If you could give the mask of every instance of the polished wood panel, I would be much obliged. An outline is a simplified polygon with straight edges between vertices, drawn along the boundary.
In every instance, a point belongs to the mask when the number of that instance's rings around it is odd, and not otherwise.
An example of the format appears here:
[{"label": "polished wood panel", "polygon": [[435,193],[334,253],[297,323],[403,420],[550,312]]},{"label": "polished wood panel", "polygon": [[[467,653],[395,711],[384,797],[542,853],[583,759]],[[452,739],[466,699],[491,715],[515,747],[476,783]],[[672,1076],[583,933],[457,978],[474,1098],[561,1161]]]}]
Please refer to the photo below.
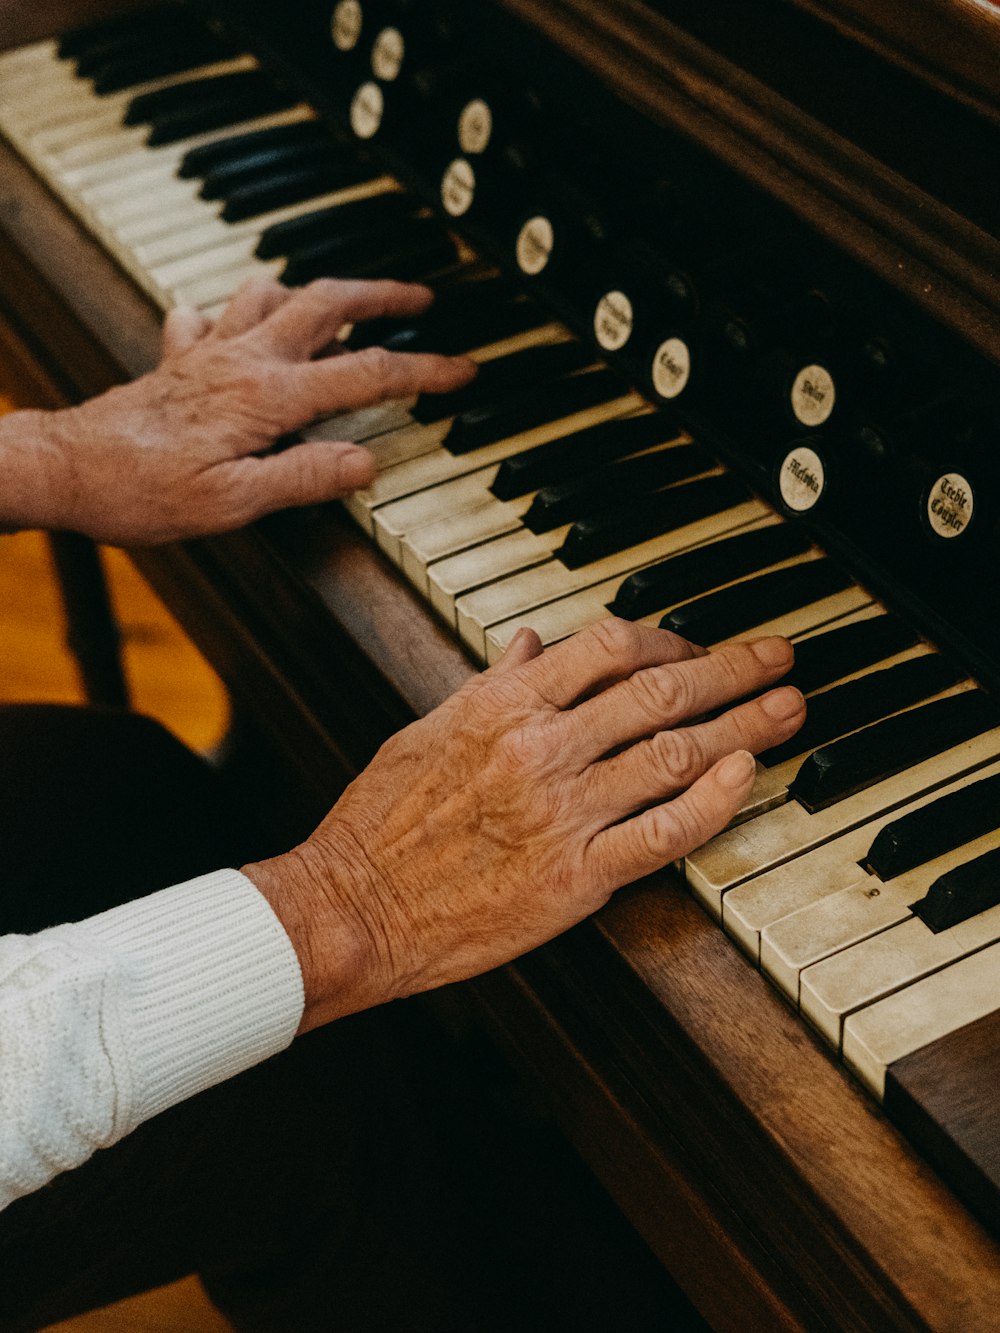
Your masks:
[{"label": "polished wood panel", "polygon": [[887,1072],[886,1105],[906,1131],[948,1178],[961,1182],[967,1197],[978,1201],[979,1211],[1000,1232],[1000,1209],[997,1192],[1000,1185],[1000,1015],[995,1012],[895,1063]]},{"label": "polished wood panel", "polygon": [[[1000,241],[879,161],[864,146],[829,128],[790,100],[668,19],[643,0],[621,0],[614,5],[595,5],[589,0],[501,0],[505,7],[534,26],[610,85],[651,121],[677,130],[711,152],[731,170],[782,202],[819,234],[884,279],[995,360],[1000,361],[1000,298],[994,274],[1000,269]],[[784,58],[783,42],[761,27],[764,20],[759,4],[718,12],[721,25],[742,24],[754,39],[764,31],[763,49]],[[849,70],[844,69],[834,86],[851,87]]]}]

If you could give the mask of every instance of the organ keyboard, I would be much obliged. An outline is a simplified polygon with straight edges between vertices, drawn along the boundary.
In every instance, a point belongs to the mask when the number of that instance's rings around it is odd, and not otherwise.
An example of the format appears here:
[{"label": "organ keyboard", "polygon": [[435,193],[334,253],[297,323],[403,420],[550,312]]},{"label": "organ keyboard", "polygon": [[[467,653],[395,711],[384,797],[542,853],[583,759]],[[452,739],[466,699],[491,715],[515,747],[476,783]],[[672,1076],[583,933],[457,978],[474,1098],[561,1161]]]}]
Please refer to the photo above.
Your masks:
[{"label": "organ keyboard", "polygon": [[[419,400],[319,424],[313,434],[364,439],[381,465],[377,481],[346,504],[353,520],[479,664],[494,662],[523,623],[551,644],[612,611],[716,645],[748,634],[785,633],[797,643],[796,679],[811,701],[802,738],[761,759],[758,785],[739,822],[686,861],[691,892],[872,1093],[887,1104],[987,1223],[998,1223],[996,1116],[988,1098],[971,1125],[929,1124],[910,1067],[973,1030],[1000,1031],[1000,715],[989,693],[1000,677],[989,561],[997,554],[993,450],[998,375],[985,347],[942,326],[916,301],[848,262],[769,197],[728,176],[683,138],[642,122],[609,91],[500,10],[349,1],[286,20],[265,4],[211,28],[189,9],[154,10],[0,54],[0,133],[159,310],[185,300],[214,317],[243,280],[263,273],[295,284],[323,274],[413,276],[438,288],[438,307],[422,324],[352,330],[347,339],[467,351],[481,363],[479,379],[447,401]],[[278,523],[272,540],[302,562],[301,535]],[[806,1305],[782,1293],[782,1318],[810,1325]],[[902,1328],[908,1297],[878,1295]],[[526,89],[510,84],[518,67],[532,72]],[[698,1291],[722,1323],[724,1302]]]}]

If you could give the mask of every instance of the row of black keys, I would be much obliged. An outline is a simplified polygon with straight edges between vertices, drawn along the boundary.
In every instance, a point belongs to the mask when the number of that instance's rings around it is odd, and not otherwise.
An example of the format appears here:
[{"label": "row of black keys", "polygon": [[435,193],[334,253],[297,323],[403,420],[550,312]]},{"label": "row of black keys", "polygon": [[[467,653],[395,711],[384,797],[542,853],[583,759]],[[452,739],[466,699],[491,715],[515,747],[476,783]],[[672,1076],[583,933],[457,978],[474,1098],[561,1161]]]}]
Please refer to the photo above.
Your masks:
[{"label": "row of black keys", "polygon": [[[261,258],[288,257],[282,280],[296,286],[322,276],[364,277],[386,270],[401,278],[423,278],[449,270],[458,261],[455,247],[444,226],[422,213],[420,204],[410,194],[394,193],[356,202],[345,210],[322,209],[264,230],[257,253]],[[232,135],[195,148],[184,156],[178,173],[184,178],[202,178],[201,197],[221,201],[221,217],[230,223],[248,219],[362,183],[373,175],[372,165],[362,162],[353,147],[345,147],[319,122],[311,120]],[[217,37],[182,11],[156,11],[67,36],[59,48],[81,77],[90,77],[98,94],[122,91],[155,78],[182,73],[232,56]],[[132,97],[123,116],[124,125],[147,125],[149,146],[165,145],[290,108],[299,100],[258,69],[191,79]]]}]

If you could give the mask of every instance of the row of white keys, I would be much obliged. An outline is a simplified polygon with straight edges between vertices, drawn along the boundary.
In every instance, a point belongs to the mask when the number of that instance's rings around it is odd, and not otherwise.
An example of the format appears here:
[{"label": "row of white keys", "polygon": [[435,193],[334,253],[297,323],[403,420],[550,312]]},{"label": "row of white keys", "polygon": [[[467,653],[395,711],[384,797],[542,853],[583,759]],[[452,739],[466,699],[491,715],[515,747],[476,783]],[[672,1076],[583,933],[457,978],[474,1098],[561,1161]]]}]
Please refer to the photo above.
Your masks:
[{"label": "row of white keys", "polygon": [[[498,473],[499,464],[479,471],[468,505],[457,509],[445,496],[446,488],[442,488],[442,504],[426,522],[414,525],[410,521],[401,532],[400,564],[411,581],[425,596],[430,597],[429,566],[476,546],[521,529],[523,519],[538,491],[531,491],[510,500],[496,499],[491,489]],[[688,441],[686,435],[670,439],[671,431],[665,422],[664,427],[665,444],[641,452],[648,454]]]},{"label": "row of white keys", "polygon": [[[890,822],[997,771],[995,763],[880,816],[807,853],[731,890],[723,899],[723,924],[752,957],[758,944],[760,965],[795,1002],[799,999],[799,976],[805,968],[910,917],[909,905],[920,899],[938,876],[997,845],[994,832],[885,882],[863,869],[861,864],[879,831]],[[934,937],[944,941],[951,931]]]},{"label": "row of white keys", "polygon": [[[533,629],[545,647],[557,643],[612,613],[609,607],[621,585],[621,576],[616,576],[529,611],[525,615],[502,621],[487,631],[487,659],[491,664],[504,653],[519,629],[526,627]],[[767,515],[740,528],[739,532],[750,532],[756,529],[773,527],[781,522],[778,515]],[[673,604],[666,603],[653,615],[641,617],[641,624],[656,625]],[[700,545],[711,545],[721,534],[713,531],[711,538]],[[793,561],[787,560],[767,568],[778,569]]]},{"label": "row of white keys", "polygon": [[[463,640],[482,660],[487,660],[487,634],[496,626],[506,625],[503,642],[509,641],[510,622],[525,623],[538,609],[598,585],[618,581],[635,570],[701,544],[720,533],[735,533],[770,513],[761,502],[751,499],[572,570],[554,557],[495,583],[480,579],[484,586],[456,597],[454,605],[456,626]],[[432,592],[444,573],[440,565],[432,570]],[[475,558],[488,565],[487,546]],[[492,649],[494,659],[502,650],[499,639]]]},{"label": "row of white keys", "polygon": [[794,799],[749,822],[727,829],[685,860],[686,880],[697,898],[718,920],[736,887],[799,856],[883,812],[891,811],[922,794],[984,766],[1000,754],[1000,726],[982,733],[868,787],[825,808],[810,813]]},{"label": "row of white keys", "polygon": [[[351,507],[360,522],[397,561],[401,561],[400,542],[407,529],[395,520],[399,510],[384,508],[456,479],[492,466],[525,449],[593,424],[635,411],[643,402],[635,393],[624,393],[600,405],[463,454],[454,454],[439,445],[451,423],[434,423],[435,427],[445,426],[438,437],[438,446],[428,450],[422,449],[422,437],[417,437],[413,453],[395,465],[380,473],[370,488],[357,494]],[[434,517],[421,509],[411,527],[416,527]],[[447,512],[443,506],[436,511],[439,517]]]},{"label": "row of white keys", "polygon": [[[404,463],[438,450],[456,418],[450,415],[429,423],[414,420],[411,410],[416,401],[415,397],[381,404],[337,416],[309,428],[310,438],[353,441],[364,444],[374,456],[380,475]],[[480,364],[544,344],[565,341],[569,335],[565,327],[547,319],[540,310],[538,324],[511,337],[465,349],[464,354]],[[375,503],[372,488],[355,492],[342,503],[367,536],[374,536]]]},{"label": "row of white keys", "polygon": [[[724,900],[723,924],[755,961],[759,950],[759,965],[834,1047],[840,1047],[848,1017],[1000,941],[1000,906],[990,908],[944,930],[934,932],[909,909],[940,876],[998,846],[995,830],[885,881],[863,868],[862,863],[882,827],[976,781],[1000,774],[1000,763],[994,762],[859,827],[756,879],[731,890]],[[949,1015],[936,1014],[937,1036],[970,1020],[962,1006]],[[1000,974],[998,970],[990,1009],[1000,1008]]]},{"label": "row of white keys", "polygon": [[[498,462],[460,479],[377,511],[376,526],[390,540],[400,538],[400,561],[411,579],[442,613],[453,619],[453,599],[484,581],[477,575],[485,560],[495,578],[501,578],[524,567],[550,559],[566,537],[570,523],[537,534],[524,527],[521,521],[534,495],[529,494],[512,501],[498,501],[490,491],[499,471]],[[657,453],[687,442],[682,436],[645,453]],[[531,449],[530,435],[518,437]],[[560,436],[573,431],[560,429]],[[459,486],[466,487],[459,499]]]},{"label": "row of white keys", "polygon": [[0,122],[13,141],[88,227],[163,309],[182,301],[203,309],[223,305],[247,278],[280,275],[285,260],[260,261],[253,254],[262,231],[274,223],[397,188],[390,178],[384,176],[232,225],[221,220],[222,203],[199,199],[200,181],[179,179],[175,172],[188,149],[229,137],[313,118],[312,110],[301,105],[209,132],[172,144],[148,149],[144,143],[148,128],[121,125],[121,117],[132,96],[177,82],[256,67],[251,57],[240,57],[150,82],[110,98],[97,98],[87,81],[76,78],[67,62],[57,61],[42,83],[62,87],[66,123],[61,123],[55,136],[47,130],[31,132],[30,118],[5,106]]},{"label": "row of white keys", "polygon": [[844,1025],[842,1052],[844,1061],[880,1100],[884,1093],[887,1067],[934,1041],[996,1011],[1000,1003],[1000,944],[993,944],[849,1016]]}]

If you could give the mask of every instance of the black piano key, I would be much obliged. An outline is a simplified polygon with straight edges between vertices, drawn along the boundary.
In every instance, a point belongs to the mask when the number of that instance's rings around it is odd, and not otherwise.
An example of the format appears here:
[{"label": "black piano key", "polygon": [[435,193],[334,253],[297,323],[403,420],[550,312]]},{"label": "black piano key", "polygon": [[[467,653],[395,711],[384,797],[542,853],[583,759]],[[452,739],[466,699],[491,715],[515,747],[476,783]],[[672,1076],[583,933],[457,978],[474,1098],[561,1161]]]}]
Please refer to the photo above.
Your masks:
[{"label": "black piano key", "polygon": [[691,599],[743,576],[807,551],[810,545],[808,538],[797,525],[781,523],[716,541],[635,572],[623,581],[609,607],[613,614],[635,620],[659,610]]},{"label": "black piano key", "polygon": [[662,627],[704,644],[717,642],[847,588],[851,583],[850,577],[828,559],[818,559],[767,573],[706,595],[677,607],[665,615],[660,623]]},{"label": "black piano key", "polygon": [[804,761],[788,790],[809,811],[820,810],[999,724],[1000,710],[983,691],[974,689],[894,715],[816,750]]},{"label": "black piano key", "polygon": [[710,470],[715,460],[699,445],[687,443],[624,461],[613,462],[578,475],[571,480],[543,488],[536,496],[522,520],[526,528],[535,533],[542,533],[600,510],[641,497]]},{"label": "black piano key", "polygon": [[227,98],[238,103],[248,94],[265,94],[273,89],[273,82],[260,70],[249,70],[222,75],[197,78],[139,94],[131,99],[124,113],[123,124],[128,125],[152,123],[156,118],[184,110],[194,104],[201,104],[208,100],[223,100]]},{"label": "black piano key", "polygon": [[298,142],[258,149],[233,158],[211,169],[204,178],[198,194],[206,200],[227,199],[244,188],[289,172],[326,167],[334,163],[348,167],[349,174],[353,175],[358,171],[355,161],[346,163],[340,148],[317,126],[316,132]]},{"label": "black piano key", "polygon": [[193,147],[185,153],[177,169],[178,176],[186,179],[203,178],[220,165],[251,152],[301,142],[304,136],[324,133],[329,140],[329,133],[321,128],[316,121],[307,121],[275,126],[259,130],[239,133]]},{"label": "black piano key", "polygon": [[149,50],[124,54],[94,63],[91,75],[94,92],[102,96],[132,88],[149,81],[221,61],[231,54],[213,34],[207,32],[178,44],[162,43]]},{"label": "black piano key", "polygon": [[549,422],[598,405],[624,392],[621,380],[608,369],[590,371],[524,392],[502,401],[498,405],[479,408],[465,412],[456,418],[443,442],[444,446],[454,454],[464,454],[501,439],[508,438]]},{"label": "black piano key", "polygon": [[428,320],[422,317],[408,326],[397,326],[384,341],[386,345],[397,351],[456,353],[511,339],[544,323],[545,319],[533,302],[524,299],[508,302],[492,311],[464,311],[450,323],[435,317]]},{"label": "black piano key", "polygon": [[964,675],[960,668],[938,654],[927,654],[865,675],[810,698],[805,722],[794,738],[761,754],[760,761],[766,766],[771,767],[928,698],[957,683]]},{"label": "black piano key", "polygon": [[257,257],[263,259],[287,256],[342,236],[357,238],[372,230],[382,231],[391,226],[401,227],[413,220],[421,204],[410,195],[394,191],[385,194],[324,207],[300,216],[272,224],[262,233],[255,251]]},{"label": "black piano key", "polygon": [[516,351],[485,363],[473,381],[461,389],[449,393],[420,395],[411,411],[416,420],[425,423],[473,411],[498,410],[505,395],[546,385],[593,363],[593,353],[583,344],[573,339],[559,343],[542,345]]},{"label": "black piano key", "polygon": [[968,785],[885,825],[876,836],[862,864],[881,879],[887,881],[933,859],[1000,828],[1000,774]]},{"label": "black piano key", "polygon": [[940,876],[930,887],[925,897],[912,904],[911,910],[936,934],[1000,904],[1000,846]]},{"label": "black piano key", "polygon": [[[225,199],[220,215],[224,221],[236,222],[357,184],[368,177],[368,170],[356,162],[345,162],[335,154],[332,160],[273,172],[264,178],[247,182],[230,190]],[[283,279],[293,285],[309,278]],[[322,276],[324,271],[317,271],[313,276]]]},{"label": "black piano key", "polygon": [[209,78],[186,81],[134,97],[125,114],[124,123],[128,125],[149,123],[147,142],[150,146],[162,145],[290,107],[296,99],[279,88],[263,72],[251,70]]},{"label": "black piano key", "polygon": [[490,490],[500,500],[511,500],[578,473],[668,441],[678,432],[662,413],[650,413],[602,423],[553,441],[527,449],[502,462]]},{"label": "black piano key", "polygon": [[369,345],[393,345],[394,350],[459,352],[505,339],[546,322],[546,318],[534,303],[523,297],[508,278],[494,276],[483,278],[474,276],[456,282],[445,291],[439,292],[432,307],[420,317],[388,318],[357,327],[347,343],[354,350]]},{"label": "black piano key", "polygon": [[[361,238],[337,238],[302,249],[290,256],[282,273],[282,281],[293,287],[321,277],[368,278],[384,277],[410,281],[422,281],[455,263],[458,257],[454,242],[435,219],[416,219],[403,231],[393,233],[391,246],[387,238],[373,232]],[[227,204],[222,217],[229,217]]]},{"label": "black piano key", "polygon": [[749,499],[749,490],[730,473],[685,483],[578,521],[572,526],[556,556],[567,568],[578,568],[593,561],[725,510]]},{"label": "black piano key", "polygon": [[836,680],[884,660],[915,645],[919,640],[917,634],[904,622],[891,615],[879,615],[826,631],[795,644],[795,666],[785,679],[807,694],[831,684]]}]

